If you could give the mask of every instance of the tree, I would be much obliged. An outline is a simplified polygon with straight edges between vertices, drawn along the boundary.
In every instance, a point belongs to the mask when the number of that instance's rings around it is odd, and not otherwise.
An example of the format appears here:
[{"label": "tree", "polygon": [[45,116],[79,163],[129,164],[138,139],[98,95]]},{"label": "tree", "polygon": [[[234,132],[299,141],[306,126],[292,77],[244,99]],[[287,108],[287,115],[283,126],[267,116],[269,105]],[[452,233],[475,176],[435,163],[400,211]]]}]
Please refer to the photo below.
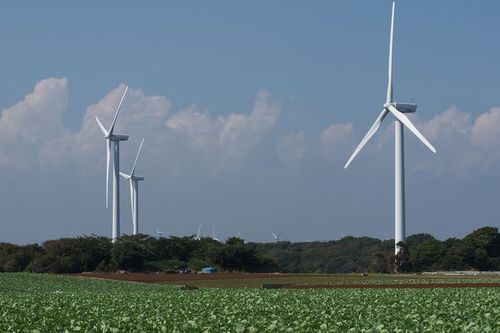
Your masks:
[{"label": "tree", "polygon": [[147,248],[139,239],[128,236],[124,236],[117,239],[113,246],[111,251],[111,255],[112,261],[117,268],[125,270],[139,271],[143,269],[145,262],[151,252]]},{"label": "tree", "polygon": [[389,273],[389,269],[388,260],[387,256],[383,253],[381,252],[377,252],[379,253],[374,254],[371,261],[369,269],[370,272],[381,273]]},{"label": "tree", "polygon": [[411,271],[411,266],[409,258],[410,258],[410,253],[407,245],[403,242],[398,242],[397,245],[399,249],[398,253],[395,256],[394,264],[395,263],[394,269],[396,273],[403,273]]},{"label": "tree", "polygon": [[441,242],[433,238],[422,242],[416,248],[412,249],[410,257],[411,266],[413,270],[418,272],[427,271],[431,271],[435,270],[439,263],[445,253],[445,248]]}]

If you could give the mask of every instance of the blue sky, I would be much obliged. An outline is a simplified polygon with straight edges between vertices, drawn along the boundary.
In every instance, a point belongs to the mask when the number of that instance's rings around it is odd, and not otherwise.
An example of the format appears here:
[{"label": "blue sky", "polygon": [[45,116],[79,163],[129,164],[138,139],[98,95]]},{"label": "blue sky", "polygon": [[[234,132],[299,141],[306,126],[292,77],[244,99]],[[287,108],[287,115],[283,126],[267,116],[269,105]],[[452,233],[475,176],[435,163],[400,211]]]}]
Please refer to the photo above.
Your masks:
[{"label": "blue sky", "polygon": [[[130,85],[133,93],[116,127],[132,135],[129,143],[122,148],[122,164],[127,167],[142,134],[146,140],[142,171],[148,179],[141,186],[143,232],[153,232],[156,225],[175,235],[192,234],[202,221],[208,234],[214,227],[219,239],[241,231],[244,238],[261,241],[272,240],[268,231],[284,230],[283,239],[337,239],[340,233],[381,237],[393,235],[393,164],[391,127],[384,127],[349,170],[342,170],[342,165],[377,115],[385,99],[390,1],[288,1],[239,3],[224,1],[214,3],[133,1],[111,2],[3,2],[0,14],[0,103],[4,132],[0,134],[0,165],[6,186],[0,193],[4,205],[0,217],[2,240],[22,243],[85,233],[109,234],[111,213],[103,208],[104,142],[90,116],[110,116],[123,83]],[[497,41],[499,1],[399,1],[396,15],[395,98],[419,103],[417,124],[438,148],[438,155],[431,155],[407,132],[407,162],[408,232],[430,232],[441,238],[460,236],[484,224],[499,226],[497,209],[500,158],[495,150],[500,133],[496,108],[500,107],[500,47]],[[128,190],[122,183],[123,230],[129,228]]]}]

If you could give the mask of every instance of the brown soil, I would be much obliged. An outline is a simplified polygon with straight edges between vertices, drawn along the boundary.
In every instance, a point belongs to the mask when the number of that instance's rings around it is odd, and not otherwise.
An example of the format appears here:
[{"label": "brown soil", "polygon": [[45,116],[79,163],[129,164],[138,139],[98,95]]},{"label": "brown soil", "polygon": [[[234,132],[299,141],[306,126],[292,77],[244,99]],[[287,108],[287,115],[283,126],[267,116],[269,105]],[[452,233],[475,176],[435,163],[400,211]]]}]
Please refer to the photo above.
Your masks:
[{"label": "brown soil", "polygon": [[[202,274],[169,274],[161,273],[157,274],[151,273],[126,273],[122,274],[112,273],[85,273],[77,275],[84,277],[107,279],[125,281],[152,283],[171,282],[180,281],[178,282],[189,281],[214,280],[248,279],[265,279],[282,278],[288,276],[284,274],[254,273],[224,273]],[[308,276],[307,274],[302,276]]]},{"label": "brown soil", "polygon": [[[240,280],[244,279],[257,280],[262,280],[262,283],[272,287],[273,282],[268,280],[280,279],[276,285],[283,288],[296,289],[306,289],[310,288],[315,289],[385,289],[390,288],[394,289],[405,288],[466,288],[489,287],[500,287],[500,283],[477,283],[472,281],[468,283],[459,282],[455,283],[404,283],[398,284],[394,283],[380,284],[370,283],[360,284],[291,284],[283,283],[283,279],[290,277],[297,277],[297,274],[280,274],[258,273],[225,273],[203,274],[169,274],[161,273],[157,274],[153,273],[125,273],[121,274],[115,273],[86,273],[77,275],[84,277],[125,281],[149,283],[174,283],[183,284],[183,282],[198,281],[207,281]],[[300,274],[300,277],[313,277],[319,275],[309,274]]]}]

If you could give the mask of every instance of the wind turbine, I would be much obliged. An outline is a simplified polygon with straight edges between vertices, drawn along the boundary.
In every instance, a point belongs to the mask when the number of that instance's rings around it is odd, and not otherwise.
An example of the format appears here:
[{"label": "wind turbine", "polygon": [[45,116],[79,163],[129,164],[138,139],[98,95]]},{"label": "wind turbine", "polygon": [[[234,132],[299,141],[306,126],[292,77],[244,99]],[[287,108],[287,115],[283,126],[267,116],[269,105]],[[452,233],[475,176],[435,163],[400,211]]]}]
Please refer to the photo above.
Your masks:
[{"label": "wind turbine", "polygon": [[279,238],[281,234],[281,232],[277,233],[279,234],[274,234],[274,232],[271,232],[271,233],[274,238],[276,243],[277,243],[281,240]]},{"label": "wind turbine", "polygon": [[212,240],[214,240],[218,242],[220,242],[220,240],[219,239],[215,237],[215,228],[213,228],[212,233]]},{"label": "wind turbine", "polygon": [[196,240],[201,240],[201,229],[202,223],[200,223],[198,229],[197,233],[194,238]]},{"label": "wind turbine", "polygon": [[[112,242],[115,242],[120,235],[120,231],[119,188],[119,142],[128,140],[128,135],[120,135],[114,134],[114,129],[119,112],[120,112],[123,101],[128,90],[128,86],[127,85],[122,96],[115,114],[111,127],[107,130],[100,121],[97,116],[95,117],[98,124],[106,139],[107,154],[106,161],[106,208],[108,208],[109,194],[109,171],[112,155],[113,172],[112,215]],[[110,153],[113,145],[113,155]]]},{"label": "wind turbine", "polygon": [[157,239],[160,239],[162,237],[163,233],[163,232],[158,229],[158,227],[156,227],[157,235]]},{"label": "wind turbine", "polygon": [[144,138],[143,138],[139,147],[132,169],[129,175],[122,172],[119,173],[125,179],[129,180],[130,190],[131,207],[132,217],[133,231],[133,235],[137,235],[139,232],[139,208],[138,203],[139,191],[138,187],[139,181],[143,181],[145,178],[141,176],[136,176],[135,173],[136,165],[144,142]]},{"label": "wind turbine", "polygon": [[393,51],[395,7],[395,1],[393,1],[392,8],[390,38],[389,54],[388,77],[388,82],[386,102],[383,106],[383,110],[368,131],[347,162],[345,166],[346,169],[359,152],[379,128],[385,117],[390,113],[396,118],[395,121],[395,255],[400,251],[397,245],[400,241],[405,242],[405,192],[404,169],[404,129],[403,124],[407,128],[426,146],[434,153],[436,153],[435,149],[429,142],[412,123],[405,113],[411,113],[416,112],[417,105],[412,103],[402,103],[393,101]]}]

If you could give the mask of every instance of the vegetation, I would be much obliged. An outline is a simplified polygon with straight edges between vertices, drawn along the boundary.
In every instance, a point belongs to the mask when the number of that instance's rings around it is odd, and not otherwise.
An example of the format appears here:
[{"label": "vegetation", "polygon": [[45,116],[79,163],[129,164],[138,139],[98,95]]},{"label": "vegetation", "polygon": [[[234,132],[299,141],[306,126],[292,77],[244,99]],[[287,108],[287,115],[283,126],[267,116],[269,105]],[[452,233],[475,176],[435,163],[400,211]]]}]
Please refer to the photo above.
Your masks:
[{"label": "vegetation", "polygon": [[114,271],[118,270],[137,271],[166,271],[190,269],[197,271],[206,266],[211,265],[227,271],[261,272],[276,271],[278,267],[269,259],[264,257],[257,253],[253,245],[245,244],[243,240],[236,238],[229,239],[223,244],[209,238],[195,240],[191,237],[175,237],[155,239],[145,234],[135,236],[123,236],[113,243],[108,238],[93,236],[88,236],[47,241],[40,245],[35,244],[22,246],[6,243],[0,243],[0,271],[11,272],[25,271],[29,272],[78,273],[88,271]]},{"label": "vegetation", "polygon": [[281,272],[298,273],[336,273],[367,272],[387,273],[396,271],[404,272],[467,270],[500,271],[500,235],[497,228],[489,227],[483,227],[473,232],[462,239],[449,239],[441,242],[428,234],[418,234],[407,237],[406,244],[400,244],[401,251],[396,258],[394,254],[394,240],[387,240],[383,241],[367,237],[345,237],[337,241],[292,243],[287,242],[255,244],[257,251],[272,258],[278,265]]},{"label": "vegetation", "polygon": [[500,270],[500,235],[497,228],[485,227],[473,232],[462,239],[451,239],[440,241],[427,234],[419,234],[408,237],[406,243],[400,244],[401,251],[397,257],[393,256],[394,240],[382,240],[366,237],[345,237],[337,241],[292,243],[288,242],[268,243],[246,243],[240,238],[229,238],[224,244],[206,237],[196,241],[193,237],[173,237],[156,239],[147,235],[129,236],[120,237],[113,245],[107,237],[88,236],[47,241],[40,245],[36,244],[20,246],[7,243],[0,243],[0,271],[11,272],[25,271],[30,272],[74,273],[89,271],[168,271],[188,269],[198,271],[209,264],[225,271],[307,273],[336,273],[369,272],[383,273],[394,272],[414,272],[448,270]]},{"label": "vegetation", "polygon": [[107,281],[54,275],[21,273],[1,273],[0,280],[0,331],[5,332],[349,332],[500,332],[500,288],[395,289],[289,290],[236,289],[203,289],[186,291],[172,286]]}]

